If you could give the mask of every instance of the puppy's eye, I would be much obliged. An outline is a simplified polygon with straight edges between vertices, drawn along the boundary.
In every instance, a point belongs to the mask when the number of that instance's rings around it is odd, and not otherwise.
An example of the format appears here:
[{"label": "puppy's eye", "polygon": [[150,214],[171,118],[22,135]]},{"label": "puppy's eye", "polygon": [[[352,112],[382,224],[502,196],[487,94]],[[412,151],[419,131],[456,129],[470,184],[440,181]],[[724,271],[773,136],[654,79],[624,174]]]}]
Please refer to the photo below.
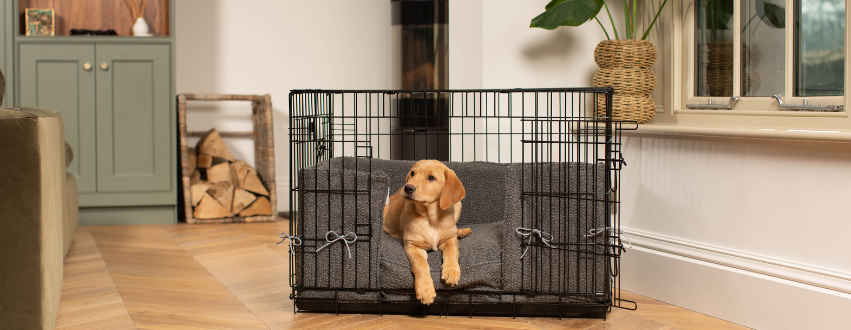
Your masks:
[{"label": "puppy's eye", "polygon": [[428,178],[429,181],[435,181],[436,179],[435,177],[430,175]]},{"label": "puppy's eye", "polygon": [[410,175],[413,177],[415,174],[415,172],[413,171],[411,171]]}]

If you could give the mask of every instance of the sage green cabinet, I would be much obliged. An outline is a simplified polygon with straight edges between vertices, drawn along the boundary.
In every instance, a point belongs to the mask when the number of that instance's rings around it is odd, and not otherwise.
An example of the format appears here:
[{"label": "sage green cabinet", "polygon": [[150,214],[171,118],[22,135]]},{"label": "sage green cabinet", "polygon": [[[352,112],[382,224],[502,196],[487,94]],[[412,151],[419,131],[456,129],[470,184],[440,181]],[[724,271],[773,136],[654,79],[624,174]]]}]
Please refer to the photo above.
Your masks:
[{"label": "sage green cabinet", "polygon": [[97,165],[98,169],[97,186],[99,192],[152,192],[173,190],[171,176],[170,129],[169,125],[170,85],[169,47],[165,45],[98,45],[96,49],[97,75]]},{"label": "sage green cabinet", "polygon": [[[19,107],[45,107],[58,110],[62,114],[66,141],[73,147],[74,157],[67,171],[76,177],[79,195],[79,220],[81,225],[103,225],[173,223],[177,222],[178,168],[175,90],[175,0],[163,1],[147,7],[146,18],[152,17],[154,36],[136,37],[127,35],[133,20],[118,6],[104,7],[99,1],[44,1],[0,0],[0,68],[6,77],[6,97],[1,105]],[[56,8],[55,36],[27,36],[23,24],[23,8]],[[85,25],[92,29],[117,29],[120,36],[83,36],[69,35],[74,25]]]},{"label": "sage green cabinet", "polygon": [[172,85],[171,44],[44,44],[28,43],[19,45],[19,105],[53,108],[61,112],[64,120],[66,139],[75,151],[75,158],[68,171],[77,176],[81,207],[106,207],[163,206],[174,208],[176,200],[174,132],[172,120]]},{"label": "sage green cabinet", "polygon": [[[79,192],[97,192],[96,176],[95,93],[95,74],[93,65],[95,58],[95,47],[90,45],[20,45],[19,69],[20,73],[20,105],[26,107],[42,107],[54,109],[61,112],[65,128],[65,139],[74,151],[74,157],[67,170],[76,176]],[[83,68],[88,64],[88,70]]]}]

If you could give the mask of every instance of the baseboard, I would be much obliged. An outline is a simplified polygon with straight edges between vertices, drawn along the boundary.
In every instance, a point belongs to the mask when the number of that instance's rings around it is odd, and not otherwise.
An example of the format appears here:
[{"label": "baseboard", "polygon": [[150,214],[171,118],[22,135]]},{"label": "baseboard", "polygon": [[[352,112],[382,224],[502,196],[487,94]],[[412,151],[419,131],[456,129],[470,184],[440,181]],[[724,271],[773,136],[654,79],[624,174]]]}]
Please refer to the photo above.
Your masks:
[{"label": "baseboard", "polygon": [[129,225],[152,224],[172,224],[176,223],[176,206],[152,206],[150,207],[111,207],[79,208],[79,225],[86,226],[109,225]]},{"label": "baseboard", "polygon": [[843,272],[748,253],[699,243],[692,242],[636,230],[624,229],[634,245],[654,250],[668,253],[751,272],[761,274],[846,293],[851,293],[851,274]]},{"label": "baseboard", "polygon": [[672,238],[634,230],[626,230],[633,246],[623,255],[621,265],[621,287],[625,290],[752,328],[765,329],[845,329],[851,322],[851,300],[849,274],[835,271]]}]

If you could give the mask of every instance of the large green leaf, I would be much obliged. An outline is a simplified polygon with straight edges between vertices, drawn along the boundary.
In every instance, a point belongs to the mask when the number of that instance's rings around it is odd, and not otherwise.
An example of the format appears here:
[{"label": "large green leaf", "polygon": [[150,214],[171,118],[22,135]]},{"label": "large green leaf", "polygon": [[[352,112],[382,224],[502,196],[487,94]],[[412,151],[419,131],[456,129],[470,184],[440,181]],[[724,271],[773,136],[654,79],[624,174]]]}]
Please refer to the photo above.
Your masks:
[{"label": "large green leaf", "polygon": [[603,0],[552,0],[545,8],[545,12],[532,19],[530,27],[537,27],[549,30],[553,30],[561,26],[578,26],[594,18],[603,6]]},{"label": "large green leaf", "polygon": [[764,7],[765,16],[768,20],[766,23],[770,26],[777,28],[785,28],[785,8],[779,6],[771,3],[765,2]]},{"label": "large green leaf", "polygon": [[545,10],[549,10],[553,7],[566,1],[568,0],[552,0],[545,6]]},{"label": "large green leaf", "polygon": [[727,30],[730,28],[728,24],[732,18],[734,5],[733,0],[709,0],[700,2],[704,8],[704,14],[706,15],[705,22],[706,28],[712,30]]}]

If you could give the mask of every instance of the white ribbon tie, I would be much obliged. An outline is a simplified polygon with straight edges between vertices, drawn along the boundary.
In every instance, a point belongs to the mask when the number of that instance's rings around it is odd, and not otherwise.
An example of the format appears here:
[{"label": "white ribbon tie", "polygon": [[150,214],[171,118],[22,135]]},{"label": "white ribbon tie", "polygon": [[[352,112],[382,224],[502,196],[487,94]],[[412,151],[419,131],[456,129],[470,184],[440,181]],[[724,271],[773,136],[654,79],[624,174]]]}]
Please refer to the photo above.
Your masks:
[{"label": "white ribbon tie", "polygon": [[[549,243],[553,238],[551,234],[542,231],[538,229],[535,229],[519,227],[514,230],[518,234],[525,237],[528,237],[528,241],[520,258],[522,259],[525,255],[532,241],[532,236],[537,235],[540,241],[547,245],[551,247]],[[549,236],[549,238],[545,238],[544,235]]]},{"label": "white ribbon tie", "polygon": [[[337,241],[342,240],[346,245],[348,252],[349,258],[351,258],[351,252],[349,244],[355,242],[358,238],[356,234],[352,232],[342,236],[337,233],[333,231],[328,231],[326,234],[326,240],[328,243],[316,249],[316,253],[317,252],[326,247]],[[331,239],[332,233],[336,238]]]},{"label": "white ribbon tie", "polygon": [[301,239],[295,236],[291,236],[286,233],[287,232],[283,232],[278,236],[282,240],[275,244],[277,245],[281,243],[285,240],[289,240],[289,246],[293,255],[295,255],[293,245],[298,246],[302,245],[302,243]]},{"label": "white ribbon tie", "polygon": [[615,228],[611,227],[607,227],[603,228],[594,228],[589,230],[589,234],[584,236],[585,239],[597,236],[607,231],[608,231],[616,232],[619,236],[622,235],[626,238],[631,249],[633,247],[632,246],[628,236],[621,229],[617,229],[617,231],[615,231]]}]

